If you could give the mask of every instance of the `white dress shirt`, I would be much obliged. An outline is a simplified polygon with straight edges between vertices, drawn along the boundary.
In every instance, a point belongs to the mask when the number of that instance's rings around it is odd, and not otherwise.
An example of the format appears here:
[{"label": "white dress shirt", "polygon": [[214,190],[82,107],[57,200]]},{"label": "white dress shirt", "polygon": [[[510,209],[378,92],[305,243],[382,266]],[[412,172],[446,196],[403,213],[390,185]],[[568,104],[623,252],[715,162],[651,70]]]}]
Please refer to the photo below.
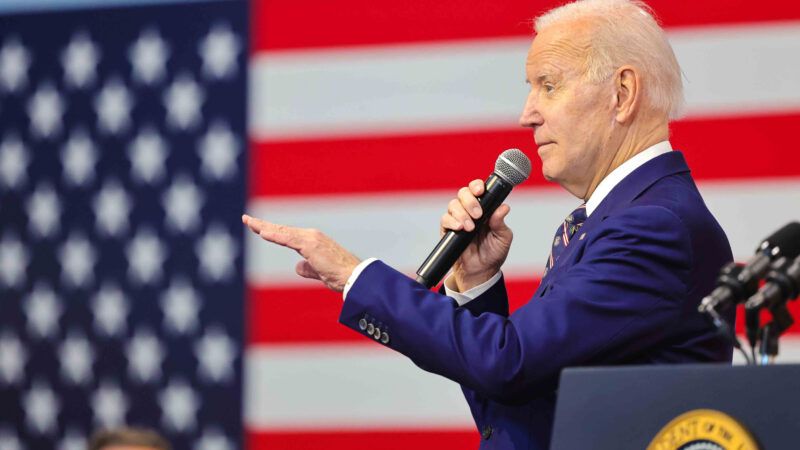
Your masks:
[{"label": "white dress shirt", "polygon": [[[600,182],[586,203],[587,219],[612,190],[616,186],[631,173],[645,163],[661,155],[673,150],[669,141],[662,141],[633,156],[611,172]],[[452,290],[448,286],[451,276],[447,277],[444,284],[446,295],[454,299],[459,305],[463,305],[483,294],[499,280],[502,272],[498,272],[491,279],[462,293]],[[370,264],[378,259],[368,258],[361,262],[354,270],[347,281],[343,291],[343,297],[345,300],[350,288],[364,269]]]}]

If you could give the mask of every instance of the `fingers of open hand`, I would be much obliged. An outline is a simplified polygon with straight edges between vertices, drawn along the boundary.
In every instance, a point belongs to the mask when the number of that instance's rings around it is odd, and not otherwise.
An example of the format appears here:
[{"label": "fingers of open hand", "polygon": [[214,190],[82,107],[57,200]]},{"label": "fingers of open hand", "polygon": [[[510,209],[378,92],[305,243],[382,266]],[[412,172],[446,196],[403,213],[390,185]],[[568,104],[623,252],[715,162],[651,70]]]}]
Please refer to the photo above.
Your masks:
[{"label": "fingers of open hand", "polygon": [[283,225],[275,224],[246,215],[244,215],[242,219],[245,224],[255,233],[263,239],[295,250],[300,251],[303,245],[304,237],[307,231]]},{"label": "fingers of open hand", "polygon": [[260,231],[260,225],[261,221],[260,220],[245,214],[242,217],[242,222],[255,233],[258,234]]},{"label": "fingers of open hand", "polygon": [[311,265],[307,260],[300,260],[296,265],[295,269],[296,273],[302,277],[320,280],[321,279],[319,274]]}]

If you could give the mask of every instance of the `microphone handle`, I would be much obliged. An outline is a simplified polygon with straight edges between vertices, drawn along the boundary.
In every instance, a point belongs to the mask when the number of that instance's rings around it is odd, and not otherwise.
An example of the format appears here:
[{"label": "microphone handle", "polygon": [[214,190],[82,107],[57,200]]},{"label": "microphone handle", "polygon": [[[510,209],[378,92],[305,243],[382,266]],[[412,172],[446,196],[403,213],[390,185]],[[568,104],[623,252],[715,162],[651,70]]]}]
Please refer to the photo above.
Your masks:
[{"label": "microphone handle", "polygon": [[429,289],[438,284],[450,269],[480,230],[482,226],[507,197],[514,185],[506,181],[495,173],[492,173],[485,182],[485,193],[477,198],[482,208],[482,214],[480,218],[473,220],[475,228],[469,232],[462,230],[455,231],[451,230],[447,231],[433,250],[418,269],[416,281]]}]

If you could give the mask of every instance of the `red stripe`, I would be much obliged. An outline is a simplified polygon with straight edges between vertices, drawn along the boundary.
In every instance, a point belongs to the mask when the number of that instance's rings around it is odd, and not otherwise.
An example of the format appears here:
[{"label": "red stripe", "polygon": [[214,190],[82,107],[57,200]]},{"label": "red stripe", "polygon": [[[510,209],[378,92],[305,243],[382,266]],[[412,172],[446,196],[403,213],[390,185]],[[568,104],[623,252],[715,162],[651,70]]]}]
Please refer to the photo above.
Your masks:
[{"label": "red stripe", "polygon": [[[530,129],[521,129],[401,136],[347,138],[299,141],[254,142],[250,165],[251,195],[256,197],[385,192],[443,189],[455,192],[470,180],[487,176],[497,156],[505,148],[518,147],[530,156],[533,163],[532,176],[522,187],[556,186],[543,180]],[[800,127],[800,113],[732,118],[686,120],[674,123],[672,140],[674,147],[685,151],[696,180],[800,176],[800,154],[788,140]]]},{"label": "red stripe", "polygon": [[341,431],[329,432],[258,432],[250,430],[246,432],[246,449],[251,450],[317,450],[321,449],[332,450],[347,450],[373,448],[384,450],[430,449],[445,450],[454,450],[473,449],[478,447],[480,439],[476,430],[450,431],[443,430],[425,431],[410,429],[408,430],[389,430],[354,432]]},{"label": "red stripe", "polygon": [[[364,343],[368,341],[362,335],[339,324],[338,318],[342,303],[341,295],[322,288],[284,288],[252,287],[248,290],[250,297],[248,319],[249,336],[248,340],[250,344],[344,342]],[[512,312],[529,300],[537,288],[539,280],[507,279],[507,286],[511,301],[510,305]],[[793,317],[800,317],[800,301],[788,303]],[[744,333],[743,320],[743,313],[741,309],[737,315],[737,332]],[[800,324],[794,324],[788,333],[800,334]],[[765,314],[764,325],[767,321],[769,316]]]},{"label": "red stripe", "polygon": [[[276,343],[305,343],[338,341],[367,342],[363,335],[347,328],[337,322],[342,304],[341,294],[331,292],[324,288],[285,288],[255,287],[251,286],[249,290],[248,333],[248,342],[253,344]],[[508,280],[507,285],[513,311],[531,297],[538,285],[538,280]]]},{"label": "red stripe", "polygon": [[[534,158],[532,132],[521,128],[514,130],[360,138],[327,139],[285,142],[254,143],[250,164],[251,196],[307,195],[445,189],[454,192],[471,179],[487,177],[498,154],[506,148],[518,147],[532,157],[534,175],[541,173],[538,158]],[[528,183],[543,184],[541,176],[533,175]]]},{"label": "red stripe", "polygon": [[[399,2],[377,2],[366,0],[315,1],[300,7],[295,2],[260,0],[252,2],[252,46],[255,51],[413,42],[531,35],[531,19],[543,12],[565,2],[561,0],[473,0],[467,3],[460,0],[438,0]],[[765,0],[756,4],[749,0],[706,0],[689,5],[685,2],[672,0],[648,0],[665,26],[669,27],[793,20],[800,18],[800,3],[789,0]]]},{"label": "red stripe", "polygon": [[[797,321],[786,331],[787,334],[791,334],[800,337],[800,301],[792,301],[787,304],[790,315]],[[736,325],[736,333],[742,335],[745,333],[745,317],[743,305],[741,305],[737,308]],[[767,324],[772,320],[772,316],[767,310],[763,310],[761,316],[761,327]]]}]

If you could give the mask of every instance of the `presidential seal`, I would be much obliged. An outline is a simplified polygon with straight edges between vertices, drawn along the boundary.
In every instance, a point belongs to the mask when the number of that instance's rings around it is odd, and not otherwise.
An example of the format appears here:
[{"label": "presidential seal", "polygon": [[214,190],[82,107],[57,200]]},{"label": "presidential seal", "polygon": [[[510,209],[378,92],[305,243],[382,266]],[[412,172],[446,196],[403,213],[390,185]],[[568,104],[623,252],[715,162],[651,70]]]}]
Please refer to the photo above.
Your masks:
[{"label": "presidential seal", "polygon": [[755,440],[743,425],[733,418],[719,411],[707,409],[699,409],[687,412],[675,418],[662,428],[647,448],[647,450],[760,450]]}]

